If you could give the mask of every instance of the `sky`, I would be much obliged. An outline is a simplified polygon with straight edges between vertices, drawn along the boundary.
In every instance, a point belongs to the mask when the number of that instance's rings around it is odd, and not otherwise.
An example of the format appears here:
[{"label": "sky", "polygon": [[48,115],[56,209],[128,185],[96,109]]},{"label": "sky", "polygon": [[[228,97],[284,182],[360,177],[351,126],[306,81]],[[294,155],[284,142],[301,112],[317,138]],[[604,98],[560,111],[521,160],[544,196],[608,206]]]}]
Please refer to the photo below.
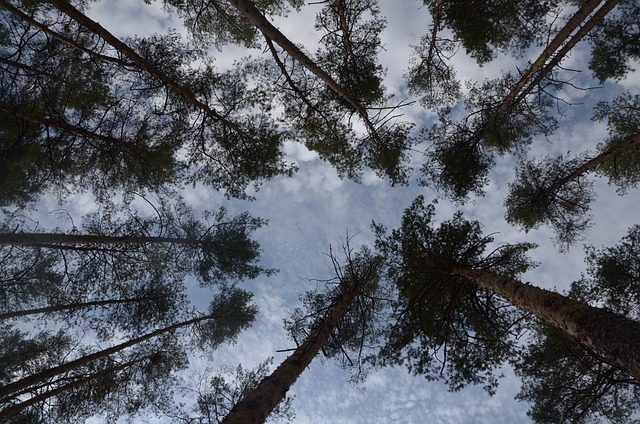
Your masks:
[{"label": "sky", "polygon": [[[254,300],[260,310],[255,326],[240,335],[236,344],[216,351],[212,361],[196,358],[192,361],[194,369],[241,364],[249,369],[273,355],[276,365],[288,355],[276,351],[296,347],[286,336],[282,322],[294,308],[301,306],[299,295],[323,285],[317,281],[332,277],[331,263],[327,255],[331,246],[339,247],[348,236],[355,236],[352,245],[372,244],[371,222],[381,223],[390,228],[397,228],[404,210],[419,193],[430,200],[438,194],[415,183],[419,173],[414,172],[409,186],[392,187],[369,171],[365,172],[362,184],[340,179],[334,169],[300,144],[286,143],[285,150],[290,159],[297,162],[300,169],[292,178],[278,177],[263,184],[252,202],[225,199],[222,194],[201,186],[185,189],[183,195],[196,210],[226,205],[231,212],[247,211],[270,222],[255,234],[263,249],[262,265],[280,269],[276,276],[259,278],[242,285],[254,293]],[[485,423],[527,423],[526,411],[528,406],[513,399],[519,388],[519,381],[507,367],[496,395],[490,396],[478,387],[470,387],[451,394],[443,383],[426,381],[423,377],[409,375],[404,368],[376,370],[360,388],[349,382],[349,375],[333,362],[317,357],[291,390],[296,424],[320,423],[411,423],[426,422],[460,424]],[[585,270],[581,243],[563,254],[552,244],[550,228],[542,227],[527,234],[518,231],[505,222],[502,204],[508,183],[514,175],[513,158],[499,158],[484,196],[461,208],[441,198],[436,209],[436,221],[448,220],[456,210],[463,210],[466,218],[478,220],[484,225],[484,234],[495,233],[495,241],[509,243],[528,241],[540,245],[530,255],[541,264],[522,278],[541,287],[563,290]],[[536,139],[531,147],[531,155],[558,155],[593,148],[606,136],[606,125],[589,120],[593,104],[600,98],[612,98],[623,88],[639,90],[640,77],[635,72],[620,84],[607,83],[603,88],[585,93],[567,91],[564,95],[578,105],[566,109],[566,119],[549,140]],[[400,99],[406,96],[403,79],[411,52],[410,45],[418,43],[422,34],[430,29],[431,18],[421,2],[381,0],[382,14],[389,24],[382,36],[384,49],[379,60],[387,68],[386,87]],[[157,2],[147,6],[140,0],[111,0],[92,4],[89,15],[119,37],[166,31],[168,27],[179,28],[180,20],[166,14]],[[631,190],[622,198],[603,180],[596,182],[597,199],[592,205],[593,225],[583,243],[598,247],[614,245],[637,220],[638,190]],[[537,56],[538,51],[530,50],[524,58],[501,57],[481,68],[461,52],[453,59],[460,80],[496,77],[503,70],[512,70]],[[301,13],[276,19],[276,24],[284,34],[314,52],[317,36],[311,30],[316,12],[322,5],[308,5]],[[433,124],[434,114],[416,103],[406,109],[404,118],[426,128]],[[232,48],[212,52],[218,67],[227,66],[245,50]],[[64,207],[82,213],[95,207],[85,195],[66,199]],[[588,54],[579,48],[562,64],[569,68],[586,69]],[[575,76],[578,81],[595,86],[587,72]],[[60,206],[52,200],[41,208],[46,212]],[[419,153],[412,158],[417,170],[422,159]],[[192,288],[192,299],[198,299],[198,289]],[[166,422],[149,417],[149,422]]]}]

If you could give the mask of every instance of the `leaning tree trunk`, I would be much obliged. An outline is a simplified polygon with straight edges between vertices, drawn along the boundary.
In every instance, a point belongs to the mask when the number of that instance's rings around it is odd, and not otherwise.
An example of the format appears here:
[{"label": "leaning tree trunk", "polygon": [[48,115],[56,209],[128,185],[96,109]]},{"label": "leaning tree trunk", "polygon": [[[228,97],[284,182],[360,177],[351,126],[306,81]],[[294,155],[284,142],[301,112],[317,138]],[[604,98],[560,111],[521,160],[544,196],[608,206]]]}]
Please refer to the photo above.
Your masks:
[{"label": "leaning tree trunk", "polygon": [[561,188],[566,184],[582,175],[593,171],[599,166],[604,163],[614,159],[620,155],[631,150],[640,148],[640,134],[636,134],[626,138],[616,145],[609,149],[586,161],[577,167],[573,169],[566,175],[562,178],[554,182],[548,187],[538,194],[537,198],[551,197]]},{"label": "leaning tree trunk", "polygon": [[113,245],[132,244],[155,243],[168,243],[194,246],[198,246],[202,245],[202,241],[196,239],[175,237],[129,236],[106,236],[100,235],[78,234],[38,233],[0,233],[0,245],[14,245],[36,247],[43,247],[63,249],[66,245],[71,248],[78,245]]},{"label": "leaning tree trunk", "polygon": [[490,271],[464,268],[456,268],[451,271],[451,275],[464,278],[484,289],[491,291],[504,298],[517,307],[531,313],[547,324],[556,327],[581,344],[604,358],[607,362],[627,371],[640,382],[640,323],[622,316],[538,287],[523,283],[511,277],[494,273]]},{"label": "leaning tree trunk", "polygon": [[3,320],[39,314],[48,314],[56,312],[71,311],[76,311],[81,309],[115,305],[146,301],[152,299],[152,297],[142,297],[138,298],[111,299],[105,300],[98,300],[86,302],[57,305],[52,305],[39,308],[35,308],[16,311],[5,312],[0,314],[0,321]]},{"label": "leaning tree trunk", "polygon": [[236,424],[263,423],[276,406],[285,398],[287,392],[326,343],[335,327],[344,316],[360,288],[364,285],[364,281],[344,293],[338,298],[321,323],[293,353],[275,369],[271,375],[264,378],[253,391],[235,405],[221,423],[225,424]]},{"label": "leaning tree trunk", "polygon": [[[575,29],[592,13],[603,0],[589,0],[567,21],[564,27],[560,30],[520,79],[503,99],[477,133],[478,139],[495,124],[495,122],[515,104],[523,100],[544,77],[548,75],[579,41],[594,27],[618,4],[621,0],[609,0],[595,13],[593,17],[580,28],[569,41],[562,45]],[[550,62],[545,66],[546,61],[555,54]]]},{"label": "leaning tree trunk", "polygon": [[68,0],[48,0],[49,3],[75,21],[79,24],[90,30],[103,39],[113,47],[121,54],[129,59],[136,66],[160,81],[173,91],[179,95],[193,106],[201,110],[208,116],[218,121],[223,123],[241,135],[246,137],[246,134],[234,123],[205,103],[199,100],[188,88],[148,62],[134,50],[111,33],[97,22],[91,19],[73,6]]},{"label": "leaning tree trunk", "polygon": [[79,367],[121,351],[125,349],[153,338],[186,326],[192,325],[205,320],[214,318],[210,314],[172,325],[130,340],[115,346],[94,353],[63,364],[59,366],[47,369],[37,373],[28,376],[7,385],[0,387],[0,402],[5,401],[3,398],[33,385],[44,382],[48,379],[55,376],[72,370]]},{"label": "leaning tree trunk", "polygon": [[264,36],[273,41],[286,51],[289,55],[326,84],[326,85],[355,109],[369,131],[370,135],[378,142],[380,141],[376,128],[369,117],[366,108],[319,66],[272,24],[266,18],[251,0],[228,0],[237,10],[257,28],[262,32]]}]

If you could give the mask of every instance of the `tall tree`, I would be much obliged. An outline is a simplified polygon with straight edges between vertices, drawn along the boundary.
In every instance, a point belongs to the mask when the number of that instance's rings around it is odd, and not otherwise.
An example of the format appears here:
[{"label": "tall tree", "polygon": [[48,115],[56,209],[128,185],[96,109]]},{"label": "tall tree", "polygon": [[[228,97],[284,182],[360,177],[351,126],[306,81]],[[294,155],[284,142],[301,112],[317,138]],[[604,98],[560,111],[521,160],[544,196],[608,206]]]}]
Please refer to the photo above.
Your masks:
[{"label": "tall tree", "polygon": [[[623,316],[520,281],[513,277],[532,266],[524,254],[533,245],[523,244],[500,247],[484,261],[478,258],[492,238],[482,238],[479,222],[470,223],[457,214],[452,221],[445,222],[437,229],[432,228],[433,207],[425,210],[419,197],[405,214],[401,228],[392,233],[390,239],[381,238],[378,244],[390,267],[390,275],[400,284],[406,279],[414,282],[414,290],[426,291],[432,288],[446,294],[459,292],[467,286],[474,293],[485,293],[477,303],[496,295],[521,310],[534,315],[546,324],[556,327],[569,337],[584,345],[610,363],[625,370],[640,381],[640,324]],[[488,349],[489,357],[478,362],[464,356],[463,365],[472,379],[478,380],[478,369],[472,369],[472,364],[485,372],[509,357],[509,344],[503,340],[510,324],[499,326],[499,313],[487,314],[493,310],[501,313],[504,308],[481,307],[477,318],[463,310],[452,316],[448,313],[460,304],[463,301],[442,303],[428,302],[422,308],[435,307],[440,320],[447,324],[454,318],[468,320],[477,327],[463,333],[466,337],[494,332],[493,337],[479,337],[480,347],[488,340],[497,339],[501,343]],[[394,334],[407,334],[411,337],[395,337],[390,340],[400,339],[402,348],[411,342],[416,332],[400,321]],[[408,364],[421,365],[421,356],[409,344]],[[434,331],[432,317],[421,331]],[[409,306],[416,305],[409,300]]]},{"label": "tall tree", "polygon": [[[632,423],[636,420],[635,414],[640,397],[640,383],[625,371],[582,344],[568,338],[556,329],[536,322],[533,326],[533,338],[515,364],[516,372],[524,381],[518,399],[530,402],[532,407],[528,413],[536,422],[544,423],[559,422],[585,423],[592,422]],[[586,251],[587,274],[580,280],[573,283],[568,295],[573,298],[598,304],[606,309],[637,321],[640,316],[639,302],[640,282],[640,226],[633,226],[618,246],[598,250],[591,247]]]},{"label": "tall tree", "polygon": [[523,51],[531,44],[545,35],[545,17],[558,3],[553,1],[543,3],[527,0],[512,2],[489,0],[478,0],[471,3],[460,1],[454,1],[424,0],[424,4],[428,6],[435,21],[437,16],[438,25],[450,28],[469,54],[480,63],[486,63],[495,57],[498,51],[514,50]]},{"label": "tall tree", "polygon": [[[383,105],[376,105],[371,113],[367,103],[381,98],[380,77],[381,67],[374,62],[371,56],[379,42],[378,34],[382,28],[382,21],[376,17],[377,4],[373,1],[359,1],[337,2],[335,7],[330,5],[321,12],[321,16],[336,16],[338,28],[335,28],[335,20],[331,25],[331,42],[328,53],[339,51],[343,54],[331,58],[331,65],[342,77],[343,81],[339,81],[322,66],[329,56],[321,53],[319,63],[315,61],[291,41],[266,18],[259,8],[249,0],[231,0],[230,3],[262,32],[268,43],[272,42],[278,45],[296,62],[322,81],[340,101],[335,104],[342,111],[346,105],[351,113],[359,117],[366,130],[367,136],[353,141],[353,135],[346,140],[338,138],[339,146],[332,146],[314,139],[315,143],[320,143],[320,154],[330,159],[344,153],[346,148],[357,155],[356,169],[364,164],[378,172],[382,176],[389,178],[392,183],[403,183],[406,179],[406,173],[404,169],[405,151],[409,144],[408,135],[412,126],[395,122],[394,110],[399,106],[388,108]],[[323,125],[325,111],[317,114],[314,107],[307,109],[305,114],[307,118],[315,118]],[[354,74],[352,70],[347,73],[344,64],[356,57],[358,58],[357,66],[365,67]],[[356,12],[360,10],[369,10],[374,16],[370,24],[360,24],[359,20],[365,18]],[[358,44],[354,50],[352,40],[365,40],[369,43]],[[344,28],[344,21],[350,18],[349,28]],[[323,18],[319,18],[319,27],[324,27]],[[306,90],[297,88],[293,90],[298,94]],[[353,130],[338,128],[344,132],[349,133]],[[349,78],[361,79],[361,81],[348,81]],[[306,134],[314,135],[313,131],[306,130]],[[293,85],[293,80],[288,78],[288,84]],[[332,36],[336,32],[341,33],[338,37]],[[352,31],[352,27],[359,27],[356,31]],[[361,63],[363,58],[366,58],[366,63]],[[344,54],[347,47],[346,62]],[[304,103],[309,106],[308,98]],[[322,107],[331,107],[332,103]]]},{"label": "tall tree", "polygon": [[[98,368],[95,375],[91,374],[93,365],[102,361],[110,361],[113,356],[121,353],[135,351],[150,340],[162,339],[171,342],[173,337],[166,338],[180,329],[193,328],[194,339],[190,343],[202,351],[209,353],[221,344],[235,340],[239,332],[248,327],[255,318],[256,308],[249,303],[251,295],[243,290],[231,287],[225,287],[215,296],[210,305],[208,313],[162,328],[103,350],[87,354],[56,366],[31,373],[4,385],[0,390],[0,395],[4,401],[13,404],[0,411],[3,417],[14,415],[35,403],[22,400],[22,396],[32,391],[52,384],[60,387],[47,390],[48,394],[34,395],[38,402],[67,391],[87,382],[103,376],[113,377],[113,370],[104,372]],[[138,364],[135,359],[130,365]],[[158,364],[168,365],[161,360]],[[74,379],[80,382],[74,384]],[[175,364],[185,363],[177,361]],[[169,371],[164,375],[169,376]]]},{"label": "tall tree", "polygon": [[[354,300],[369,291],[374,290],[378,282],[378,268],[379,262],[376,258],[372,258],[366,251],[353,257],[347,248],[347,262],[340,272],[339,283],[332,292],[328,303],[324,303],[324,308],[320,311],[316,311],[313,327],[306,338],[291,355],[280,364],[272,374],[264,378],[253,391],[236,404],[222,422],[227,423],[259,423],[264,422],[268,415],[283,401],[287,392],[315,357],[331,340],[334,333],[339,340],[342,329],[350,331],[348,323],[342,321],[352,308]],[[343,338],[344,342],[349,339]]]},{"label": "tall tree", "polygon": [[423,184],[432,186],[442,191],[455,200],[464,201],[470,193],[482,194],[482,188],[486,185],[488,172],[493,164],[493,151],[502,154],[523,152],[536,134],[549,135],[557,126],[557,120],[547,111],[556,99],[551,93],[556,92],[564,84],[553,77],[553,73],[566,55],[618,4],[619,0],[600,1],[592,0],[584,3],[572,16],[529,67],[517,78],[509,74],[472,87],[464,102],[466,109],[471,112],[461,121],[457,122],[451,117],[455,109],[446,108],[440,112],[440,123],[433,126],[428,135],[433,144],[427,152],[428,159],[422,170],[424,175]]},{"label": "tall tree", "polygon": [[[160,95],[162,91],[145,83],[138,73],[126,71],[127,65],[107,53],[99,39],[45,4],[36,2],[18,7],[2,1],[1,19],[10,30],[2,42],[2,62],[0,72],[3,83],[0,104],[0,113],[4,116],[2,150],[7,161],[1,175],[2,204],[33,200],[34,195],[51,186],[62,194],[71,185],[91,189],[96,195],[115,188],[138,189],[142,187],[152,188],[176,179],[181,167],[175,157],[186,125],[184,114],[176,113],[171,120],[162,119],[149,102],[150,98]],[[155,43],[168,43],[173,37],[157,37]],[[39,21],[48,19],[47,26]]]},{"label": "tall tree", "polygon": [[590,33],[589,40],[592,45],[591,59],[588,65],[595,77],[602,82],[608,79],[620,80],[631,71],[631,61],[640,59],[640,26],[635,18],[640,12],[640,4],[635,0],[622,0],[617,10],[607,18]]},{"label": "tall tree", "polygon": [[[216,424],[222,421],[233,407],[237,403],[254,390],[257,386],[269,373],[270,366],[273,362],[273,358],[269,358],[253,369],[246,369],[241,365],[234,367],[225,366],[214,372],[208,368],[204,373],[200,373],[185,381],[186,385],[180,387],[185,399],[191,399],[196,396],[195,403],[190,411],[184,409],[184,405],[173,406],[157,405],[163,414],[176,421],[195,424]],[[293,397],[287,396],[272,412],[267,418],[266,422],[291,422],[295,417],[295,412],[292,406]]]},{"label": "tall tree", "polygon": [[515,353],[515,340],[521,332],[519,321],[523,315],[490,291],[450,272],[455,267],[463,266],[494,271],[513,276],[525,271],[533,265],[525,258],[525,252],[534,246],[526,243],[500,246],[488,254],[483,253],[494,239],[483,236],[479,223],[465,221],[461,214],[456,214],[452,220],[443,222],[439,228],[434,228],[432,222],[435,211],[434,205],[425,205],[423,197],[418,197],[403,215],[401,228],[388,232],[383,226],[375,225],[377,251],[384,258],[385,276],[395,291],[391,317],[383,325],[386,338],[377,358],[382,365],[406,365],[413,373],[423,375],[429,380],[443,379],[451,390],[458,390],[469,384],[482,384],[487,391],[493,392],[498,382],[493,372]]}]

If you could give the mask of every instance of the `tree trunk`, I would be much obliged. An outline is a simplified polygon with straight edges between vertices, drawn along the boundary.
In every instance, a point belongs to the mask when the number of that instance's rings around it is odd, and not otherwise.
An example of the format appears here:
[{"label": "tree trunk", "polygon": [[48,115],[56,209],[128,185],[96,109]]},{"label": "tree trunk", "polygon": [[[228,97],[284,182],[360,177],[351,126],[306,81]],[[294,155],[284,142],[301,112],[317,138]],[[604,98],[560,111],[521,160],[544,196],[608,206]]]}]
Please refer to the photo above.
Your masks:
[{"label": "tree trunk", "polygon": [[126,67],[132,66],[132,64],[123,61],[118,58],[100,54],[91,49],[89,49],[83,46],[69,38],[52,30],[46,25],[37,21],[30,16],[13,6],[5,0],[0,0],[0,6],[9,11],[16,16],[17,16],[34,27],[49,35],[53,38],[92,57],[101,60],[113,63]]},{"label": "tree trunk", "polygon": [[88,302],[48,306],[44,307],[11,312],[7,312],[0,314],[0,321],[3,320],[37,314],[44,314],[56,312],[69,311],[100,306],[104,306],[128,303],[139,302],[150,299],[151,298],[127,298],[125,299],[116,299],[92,301]]},{"label": "tree trunk", "polygon": [[[568,182],[579,177],[581,175],[593,170],[603,163],[608,161],[625,152],[633,149],[640,148],[640,133],[627,138],[614,147],[600,154],[593,158],[588,160],[561,179],[551,184],[543,193],[545,195],[551,194],[555,192]],[[538,199],[543,196],[542,194],[537,196]]]},{"label": "tree trunk", "polygon": [[294,59],[319,78],[331,89],[355,109],[368,129],[370,134],[376,142],[381,143],[375,127],[369,117],[365,107],[361,104],[328,74],[294,44],[287,37],[268,21],[256,6],[249,0],[228,0],[240,13],[262,32],[264,36],[278,44],[282,48]]},{"label": "tree trunk", "polygon": [[112,34],[97,22],[92,20],[77,9],[66,0],[48,0],[49,3],[81,25],[90,30],[103,39],[134,64],[141,69],[145,71],[163,83],[173,91],[181,96],[190,104],[201,110],[207,115],[225,124],[241,135],[246,135],[235,124],[229,121],[222,115],[195,97],[195,96],[189,89],[173,79],[149,63],[130,47]]},{"label": "tree trunk", "polygon": [[[496,120],[514,104],[519,102],[530,93],[533,89],[564,57],[593,27],[599,23],[610,10],[618,4],[621,0],[608,0],[585,25],[581,27],[575,35],[561,48],[564,42],[597,7],[603,0],[590,0],[585,3],[569,20],[550,42],[543,51],[507,95],[478,132],[479,138],[494,125]],[[545,62],[558,51],[558,52],[545,67]],[[522,93],[521,91],[529,83]],[[534,80],[530,81],[535,76]]]},{"label": "tree trunk", "polygon": [[13,393],[27,388],[30,386],[43,382],[49,378],[69,371],[73,369],[90,363],[94,361],[108,356],[145,341],[180,328],[188,326],[208,319],[212,319],[212,316],[203,316],[163,328],[104,350],[91,354],[52,368],[36,373],[4,386],[0,387],[0,397],[3,398]]},{"label": "tree trunk", "polygon": [[235,405],[221,423],[225,424],[236,424],[263,423],[276,406],[285,398],[286,393],[328,340],[333,330],[345,314],[360,288],[364,285],[364,281],[355,287],[341,295],[334,304],[320,324],[294,352],[277,367],[271,375],[264,378],[253,391]]},{"label": "tree trunk", "polygon": [[155,243],[169,243],[194,246],[198,246],[203,243],[196,239],[185,238],[165,237],[127,236],[104,236],[98,235],[76,234],[36,233],[0,233],[0,245],[15,245],[37,247],[64,248],[64,246],[87,245],[113,245],[132,244]]},{"label": "tree trunk", "polygon": [[153,358],[157,354],[152,354],[127,362],[115,367],[99,371],[89,376],[79,378],[70,383],[56,387],[56,388],[37,395],[20,403],[9,406],[4,409],[0,410],[0,420],[3,420],[12,416],[15,416],[28,407],[39,403],[66,391],[74,388],[112,373],[120,371],[132,366],[145,360]]},{"label": "tree trunk", "polygon": [[463,268],[456,268],[451,271],[451,275],[464,278],[484,289],[494,292],[519,308],[531,313],[547,324],[556,327],[588,349],[605,358],[607,362],[627,371],[640,382],[640,323],[622,316],[538,287],[523,283],[513,278],[488,271]]}]

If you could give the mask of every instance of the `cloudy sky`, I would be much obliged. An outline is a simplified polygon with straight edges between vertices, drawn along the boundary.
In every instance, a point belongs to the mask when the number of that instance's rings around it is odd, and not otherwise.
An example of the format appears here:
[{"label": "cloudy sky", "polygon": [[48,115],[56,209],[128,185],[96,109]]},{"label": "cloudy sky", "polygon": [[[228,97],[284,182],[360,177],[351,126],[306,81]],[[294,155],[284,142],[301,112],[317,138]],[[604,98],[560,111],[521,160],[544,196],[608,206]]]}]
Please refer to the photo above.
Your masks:
[{"label": "cloudy sky", "polygon": [[[291,143],[286,145],[286,153],[299,164],[300,170],[293,178],[277,178],[264,184],[256,195],[255,202],[228,201],[220,194],[203,187],[185,190],[184,196],[196,208],[211,208],[224,205],[237,212],[246,210],[269,221],[269,225],[255,233],[264,251],[264,266],[279,268],[279,274],[247,283],[261,311],[255,326],[241,335],[236,345],[219,350],[213,363],[195,358],[193,366],[214,368],[223,364],[253,367],[272,355],[279,364],[287,355],[275,351],[296,347],[286,336],[281,323],[295,307],[300,306],[298,296],[319,286],[316,280],[331,277],[331,264],[326,255],[331,245],[338,247],[347,235],[356,235],[353,244],[371,244],[373,239],[370,227],[372,220],[392,228],[397,227],[404,210],[419,193],[430,200],[437,194],[416,184],[417,172],[409,186],[392,188],[372,174],[365,174],[362,185],[340,179],[334,170],[301,145]],[[349,375],[334,364],[318,357],[292,389],[297,423],[411,423],[415,422],[460,423],[527,423],[526,406],[513,400],[520,384],[508,368],[496,395],[491,397],[479,388],[472,387],[450,394],[443,384],[408,375],[404,369],[386,369],[372,374],[362,388],[349,384]],[[498,160],[485,196],[463,207],[467,219],[478,219],[499,242],[532,241],[540,245],[531,255],[542,264],[523,278],[542,287],[563,289],[579,277],[584,268],[582,246],[576,246],[569,253],[560,254],[550,241],[551,233],[546,227],[524,234],[506,224],[502,205],[507,183],[512,179],[514,163],[510,157]],[[381,0],[382,15],[387,18],[388,26],[382,36],[384,48],[379,60],[388,70],[385,86],[400,99],[406,97],[402,78],[411,53],[410,44],[416,44],[430,27],[431,18],[420,2]],[[592,148],[606,136],[606,126],[589,120],[594,103],[601,98],[611,99],[622,89],[621,85],[608,84],[602,89],[585,92],[565,92],[565,97],[578,105],[566,109],[567,118],[549,141],[540,138],[532,144],[531,154],[558,155]],[[168,27],[179,27],[179,21],[165,13],[157,3],[146,5],[140,0],[113,0],[94,4],[89,14],[115,34],[122,36],[166,31]],[[636,221],[639,191],[631,190],[622,198],[602,180],[596,183],[598,197],[593,206],[594,225],[584,243],[600,247],[616,243]],[[454,60],[460,80],[497,77],[501,70],[512,70],[539,53],[533,49],[522,59],[503,57],[481,68],[461,53]],[[277,20],[277,26],[290,38],[312,52],[317,37],[312,31],[314,16],[322,5],[309,5],[301,13]],[[435,115],[416,104],[405,110],[405,117],[420,127],[430,126]],[[245,51],[233,48],[212,52],[219,67],[225,66]],[[578,49],[563,63],[568,67],[585,70],[588,54]],[[436,220],[448,220],[457,207],[442,199],[438,204]],[[77,196],[65,202],[67,208],[81,210],[91,207]],[[637,91],[640,81],[636,73],[621,84]],[[586,72],[575,76],[582,84],[597,85]],[[417,153],[413,159],[417,169],[422,158]]]}]

